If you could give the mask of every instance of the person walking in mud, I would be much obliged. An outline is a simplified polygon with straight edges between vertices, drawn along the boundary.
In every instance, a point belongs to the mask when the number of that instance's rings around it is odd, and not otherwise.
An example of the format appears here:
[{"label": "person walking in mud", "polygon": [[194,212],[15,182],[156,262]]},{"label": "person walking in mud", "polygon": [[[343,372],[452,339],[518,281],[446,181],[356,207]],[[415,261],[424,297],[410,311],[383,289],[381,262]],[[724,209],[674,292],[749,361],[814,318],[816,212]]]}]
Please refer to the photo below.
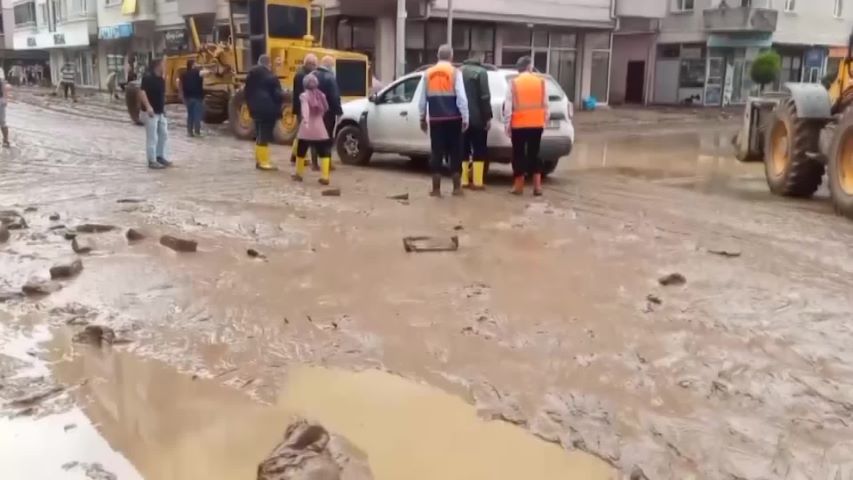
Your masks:
[{"label": "person walking in mud", "polygon": [[[301,125],[301,102],[300,98],[301,94],[304,90],[304,80],[305,76],[317,70],[318,64],[318,60],[316,55],[309,53],[304,57],[301,69],[296,73],[292,90],[292,111],[297,119],[297,125]],[[298,148],[298,137],[294,142],[292,146],[291,163],[296,163],[296,151]],[[315,171],[319,169],[318,160],[312,149],[312,167]]]},{"label": "person walking in mud", "polygon": [[466,94],[469,104],[469,125],[464,134],[464,142],[462,168],[462,187],[469,187],[469,173],[470,175],[471,189],[480,190],[484,189],[484,179],[488,132],[493,115],[492,110],[488,73],[478,58],[472,58],[465,61],[461,67]]},{"label": "person walking in mud", "polygon": [[428,69],[423,77],[419,102],[421,130],[425,133],[429,132],[431,144],[431,153],[430,168],[432,176],[432,185],[431,196],[440,197],[441,172],[445,156],[449,157],[450,168],[453,181],[453,196],[463,196],[461,185],[462,135],[469,127],[469,110],[462,72],[452,65],[453,51],[450,45],[442,45],[438,51],[438,63]]},{"label": "person walking in mud", "polygon": [[315,72],[305,76],[303,82],[304,90],[300,95],[301,119],[298,134],[298,144],[296,154],[296,171],[292,179],[302,182],[305,168],[306,158],[309,148],[320,158],[321,170],[320,184],[327,186],[330,182],[331,156],[332,139],[328,133],[324,118],[331,109],[325,94],[319,88],[320,82]]},{"label": "person walking in mud", "polygon": [[542,135],[549,117],[547,92],[544,79],[533,74],[533,63],[531,57],[525,56],[518,60],[517,65],[519,75],[510,81],[503,109],[503,114],[506,121],[507,134],[511,139],[513,149],[512,164],[514,179],[511,194],[523,195],[525,176],[530,175],[533,181],[533,196],[542,196],[542,164],[539,154]]},{"label": "person walking in mud", "polygon": [[76,78],[77,74],[75,65],[71,62],[66,62],[62,67],[60,71],[61,80],[60,85],[63,91],[65,100],[69,98],[69,93],[73,102],[77,102],[76,91]]},{"label": "person walking in mud", "polygon": [[146,129],[146,155],[149,169],[162,169],[173,165],[166,158],[166,151],[168,136],[168,127],[165,112],[165,96],[166,86],[163,74],[163,64],[161,59],[152,59],[148,70],[142,79],[139,92],[139,101],[144,113],[143,117]]},{"label": "person walking in mud", "polygon": [[256,168],[263,171],[272,171],[277,169],[270,161],[269,143],[272,142],[276,123],[280,119],[284,98],[284,94],[277,76],[272,70],[271,60],[269,55],[264,54],[259,57],[257,65],[251,69],[246,79],[245,86],[246,103],[256,127],[256,139],[255,152]]},{"label": "person walking in mud", "polygon": [[186,71],[180,76],[180,86],[187,113],[187,133],[189,137],[197,136],[201,136],[201,126],[204,113],[204,91],[203,80],[201,70],[197,67],[194,59],[188,59]]},{"label": "person walking in mud", "polygon": [[6,120],[6,111],[11,90],[9,85],[5,78],[0,78],[0,132],[2,132],[2,144],[3,148],[10,148],[11,146],[9,140],[9,132]]}]

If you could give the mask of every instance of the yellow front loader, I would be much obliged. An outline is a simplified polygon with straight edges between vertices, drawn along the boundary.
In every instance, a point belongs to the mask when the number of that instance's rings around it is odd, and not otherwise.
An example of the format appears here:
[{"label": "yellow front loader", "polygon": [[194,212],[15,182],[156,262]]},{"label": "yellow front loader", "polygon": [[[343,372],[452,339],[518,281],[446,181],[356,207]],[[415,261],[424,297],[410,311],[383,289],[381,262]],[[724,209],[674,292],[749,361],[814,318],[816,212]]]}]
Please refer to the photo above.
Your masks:
[{"label": "yellow front loader", "polygon": [[747,104],[742,127],[734,142],[738,159],[742,161],[764,161],[767,184],[774,194],[793,197],[810,197],[818,190],[826,172],[829,190],[835,211],[853,220],[853,35],[851,35],[846,58],[840,63],[837,75],[827,89],[818,84],[798,83],[786,83],[782,92],[756,98],[750,98]]}]

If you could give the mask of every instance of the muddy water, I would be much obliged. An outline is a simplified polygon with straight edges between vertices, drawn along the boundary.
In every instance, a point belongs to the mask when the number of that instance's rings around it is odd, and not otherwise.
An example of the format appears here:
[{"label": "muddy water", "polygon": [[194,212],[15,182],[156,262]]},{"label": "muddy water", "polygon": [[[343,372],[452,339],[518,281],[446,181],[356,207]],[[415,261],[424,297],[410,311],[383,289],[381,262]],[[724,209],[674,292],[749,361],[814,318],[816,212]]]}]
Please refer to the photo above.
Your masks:
[{"label": "muddy water", "polygon": [[[181,375],[162,363],[142,360],[128,353],[96,351],[85,348],[53,365],[58,379],[68,385],[88,380],[75,394],[88,415],[112,447],[122,451],[145,478],[168,480],[189,478],[222,479],[252,478],[258,463],[281,438],[284,428],[297,415],[317,420],[336,434],[346,437],[368,455],[375,479],[535,479],[614,479],[614,471],[602,461],[581,452],[567,453],[557,446],[537,439],[521,428],[501,422],[484,422],[469,403],[431,387],[375,370],[356,372],[333,369],[297,367],[291,370],[279,397],[273,405],[259,405],[244,394],[209,381]],[[38,433],[50,437],[66,421],[80,422],[79,414],[72,411],[73,420],[64,414],[36,421]],[[103,443],[97,436],[76,436],[75,451],[80,452]]]}]

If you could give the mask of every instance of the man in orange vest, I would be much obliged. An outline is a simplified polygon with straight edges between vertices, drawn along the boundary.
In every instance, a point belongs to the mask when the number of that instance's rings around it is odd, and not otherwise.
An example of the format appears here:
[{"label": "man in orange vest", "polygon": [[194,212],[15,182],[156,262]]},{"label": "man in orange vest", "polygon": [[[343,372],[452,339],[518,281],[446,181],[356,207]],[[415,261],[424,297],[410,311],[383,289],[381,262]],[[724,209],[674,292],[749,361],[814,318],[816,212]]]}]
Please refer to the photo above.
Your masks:
[{"label": "man in orange vest", "polygon": [[438,51],[438,63],[426,71],[421,82],[419,104],[421,128],[425,133],[429,131],[431,143],[431,152],[430,167],[432,175],[432,187],[431,196],[440,197],[441,171],[444,158],[448,157],[453,180],[453,195],[461,197],[462,142],[463,134],[469,124],[469,111],[462,72],[452,65],[453,51],[449,45],[442,45]]},{"label": "man in orange vest", "polygon": [[511,139],[513,148],[512,164],[514,181],[511,193],[518,195],[523,194],[525,175],[532,175],[534,187],[534,196],[542,196],[542,164],[539,154],[540,145],[543,132],[549,117],[547,92],[544,78],[532,74],[533,66],[532,59],[526,56],[519,59],[517,66],[520,75],[511,80],[504,106],[504,116],[508,135]]}]

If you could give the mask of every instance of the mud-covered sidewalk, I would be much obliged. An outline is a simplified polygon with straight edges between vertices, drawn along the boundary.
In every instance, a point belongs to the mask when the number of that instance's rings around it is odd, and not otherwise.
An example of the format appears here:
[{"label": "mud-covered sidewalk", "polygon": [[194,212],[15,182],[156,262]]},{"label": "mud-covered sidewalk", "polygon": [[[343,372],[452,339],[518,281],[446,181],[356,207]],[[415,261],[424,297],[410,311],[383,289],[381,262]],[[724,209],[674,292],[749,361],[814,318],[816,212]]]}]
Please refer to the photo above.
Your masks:
[{"label": "mud-covered sidewalk", "polygon": [[[0,210],[18,226],[0,246],[0,465],[11,465],[12,478],[249,479],[295,415],[315,419],[362,451],[376,479],[614,478],[697,479],[845,478],[853,460],[853,329],[849,322],[853,308],[853,224],[833,215],[825,199],[800,202],[775,198],[767,193],[760,165],[737,165],[728,148],[735,120],[717,116],[629,127],[646,114],[630,114],[618,128],[590,128],[578,114],[579,144],[547,183],[544,199],[509,197],[507,169],[493,168],[487,192],[437,200],[427,197],[427,177],[398,158],[378,158],[368,167],[337,166],[332,179],[341,196],[325,196],[313,176],[300,185],[290,182],[285,146],[273,150],[282,172],[267,175],[253,170],[250,145],[215,133],[203,139],[185,139],[179,118],[171,127],[172,170],[152,172],[144,168],[142,130],[129,124],[119,107],[95,100],[77,106],[33,95],[9,106],[14,148],[0,154]],[[405,252],[403,236],[459,237],[457,252]],[[164,234],[197,242],[196,252],[178,252],[160,243]]]}]

